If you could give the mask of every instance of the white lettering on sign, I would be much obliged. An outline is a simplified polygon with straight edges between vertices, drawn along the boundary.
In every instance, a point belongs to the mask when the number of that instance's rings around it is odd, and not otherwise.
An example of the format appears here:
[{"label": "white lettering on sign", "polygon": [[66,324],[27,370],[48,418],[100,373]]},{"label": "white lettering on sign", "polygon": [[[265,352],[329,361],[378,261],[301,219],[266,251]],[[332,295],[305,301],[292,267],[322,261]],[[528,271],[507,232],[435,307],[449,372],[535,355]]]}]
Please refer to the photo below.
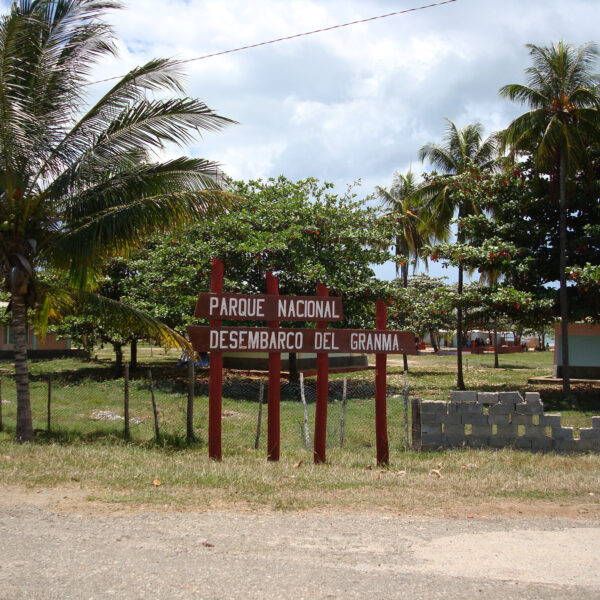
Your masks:
[{"label": "white lettering on sign", "polygon": [[242,297],[242,298],[226,296],[222,298],[211,296],[209,302],[210,316],[216,316],[225,318],[229,317],[236,318],[251,318],[264,317],[264,298]]},{"label": "white lettering on sign", "polygon": [[278,300],[278,318],[282,320],[289,318],[328,320],[340,319],[340,315],[336,311],[335,304],[332,300],[323,299],[283,298]]},{"label": "white lettering on sign", "polygon": [[350,337],[350,346],[352,351],[367,352],[398,352],[400,348],[397,335],[393,333],[377,332],[367,332],[365,333],[352,333]]},{"label": "white lettering on sign", "polygon": [[[274,330],[270,331],[260,330],[259,331],[230,329],[232,330],[211,330],[209,340],[210,346],[210,350],[229,351],[241,350],[250,351],[277,352],[287,351],[292,352],[302,350],[303,344],[303,335],[301,331],[288,331]],[[329,340],[327,344],[332,345]]]},{"label": "white lettering on sign", "polygon": [[339,350],[339,346],[336,345],[335,340],[335,333],[331,331],[316,331],[314,340],[315,350],[330,351]]}]

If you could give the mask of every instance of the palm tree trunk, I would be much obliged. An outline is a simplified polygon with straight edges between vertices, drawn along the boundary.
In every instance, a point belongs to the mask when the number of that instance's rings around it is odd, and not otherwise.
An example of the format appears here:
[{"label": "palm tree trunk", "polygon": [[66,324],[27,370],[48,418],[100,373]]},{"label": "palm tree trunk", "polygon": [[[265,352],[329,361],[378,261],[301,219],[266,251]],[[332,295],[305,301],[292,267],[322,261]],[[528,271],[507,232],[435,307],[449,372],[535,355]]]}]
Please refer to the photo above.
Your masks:
[{"label": "palm tree trunk", "polygon": [[494,318],[494,326],[493,330],[494,340],[494,368],[499,368],[498,347],[497,321],[497,318]]},{"label": "palm tree trunk", "polygon": [[[462,347],[463,335],[463,315],[462,308],[460,305],[457,309],[457,390],[464,390],[465,386],[463,374]],[[459,263],[458,270],[458,293],[459,297],[462,296],[463,290],[463,267],[462,263]]]},{"label": "palm tree trunk", "polygon": [[567,215],[566,182],[566,156],[561,149],[560,158],[560,179],[559,228],[559,241],[560,255],[559,259],[560,279],[560,296],[562,367],[563,392],[568,399],[571,394],[569,361],[568,338],[568,307],[566,274],[567,258],[567,227],[566,223]]},{"label": "palm tree trunk", "polygon": [[138,354],[137,349],[138,351],[137,345],[138,339],[131,341],[130,346],[130,368],[133,370],[137,369],[137,358]]},{"label": "palm tree trunk", "polygon": [[14,341],[15,365],[17,400],[16,440],[20,443],[27,442],[33,442],[34,438],[31,409],[27,355],[27,310],[24,296],[12,295],[12,322]]}]

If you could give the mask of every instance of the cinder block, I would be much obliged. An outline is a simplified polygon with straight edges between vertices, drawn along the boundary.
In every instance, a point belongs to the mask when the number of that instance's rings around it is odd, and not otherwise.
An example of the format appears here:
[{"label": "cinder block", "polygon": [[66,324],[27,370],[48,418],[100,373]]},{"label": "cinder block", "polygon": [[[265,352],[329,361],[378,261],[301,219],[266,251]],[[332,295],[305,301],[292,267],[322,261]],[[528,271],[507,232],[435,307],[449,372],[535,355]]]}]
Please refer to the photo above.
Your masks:
[{"label": "cinder block", "polygon": [[575,441],[575,449],[579,451],[600,451],[600,440],[592,439],[579,439]]},{"label": "cinder block", "polygon": [[441,435],[437,436],[437,435],[422,435],[422,440],[421,438],[422,447],[428,449],[435,449],[443,445],[443,439]]},{"label": "cinder block", "polygon": [[464,403],[457,405],[457,413],[462,414],[483,414],[483,407],[481,404],[474,402],[470,403]]},{"label": "cinder block", "polygon": [[525,425],[525,436],[533,438],[543,438],[547,437],[545,427],[541,427],[536,425]]},{"label": "cinder block", "polygon": [[511,425],[497,425],[497,435],[503,437],[511,439],[518,437],[518,427],[515,425],[509,424]]},{"label": "cinder block", "polygon": [[553,440],[549,437],[541,437],[532,439],[532,450],[549,450],[553,448]]},{"label": "cinder block", "polygon": [[540,400],[539,402],[535,403],[529,403],[525,402],[518,404],[516,404],[515,411],[518,414],[543,414],[543,406]]},{"label": "cinder block", "polygon": [[444,437],[445,445],[452,447],[463,447],[466,443],[466,438],[463,433],[463,435],[447,435]]},{"label": "cinder block", "polygon": [[423,424],[422,422],[421,429],[422,435],[437,435],[441,436],[442,431],[441,424]]},{"label": "cinder block", "polygon": [[457,413],[457,407],[459,406],[457,403],[451,402],[447,404],[447,413],[449,414],[453,414]]},{"label": "cinder block", "polygon": [[488,420],[488,415],[480,414],[463,414],[461,417],[463,424],[480,425],[488,425],[489,421]]},{"label": "cinder block", "polygon": [[513,447],[520,449],[531,449],[532,447],[532,439],[526,436],[519,436],[521,437],[517,437],[513,443]]},{"label": "cinder block", "polygon": [[443,401],[421,401],[421,413],[433,414],[447,413],[447,403]]},{"label": "cinder block", "polygon": [[458,414],[448,414],[444,415],[439,415],[442,422],[449,425],[452,424],[462,424],[462,415]]},{"label": "cinder block", "polygon": [[536,402],[541,401],[540,393],[538,392],[526,392],[525,397],[525,401],[529,403],[530,402]]},{"label": "cinder block", "polygon": [[512,417],[512,424],[517,425],[532,425],[533,421],[533,415],[519,414],[514,414]]},{"label": "cinder block", "polygon": [[511,441],[510,438],[506,438],[501,436],[495,435],[489,436],[489,441],[488,443],[491,448],[504,448],[511,445]]},{"label": "cinder block", "polygon": [[488,423],[491,425],[507,425],[510,423],[509,414],[488,414]]},{"label": "cinder block", "polygon": [[539,423],[540,426],[556,428],[561,428],[561,414],[545,414],[540,416]]},{"label": "cinder block", "polygon": [[600,441],[600,429],[594,428],[580,428],[579,433],[580,431],[580,440],[596,440]]},{"label": "cinder block", "polygon": [[559,428],[552,428],[552,439],[557,440],[564,441],[573,440],[573,427],[561,427]]},{"label": "cinder block", "polygon": [[499,402],[507,404],[511,403],[515,404],[523,402],[523,399],[520,393],[516,391],[510,392],[499,392],[498,396],[499,398]]},{"label": "cinder block", "polygon": [[489,415],[495,414],[499,414],[506,415],[514,413],[515,409],[515,405],[513,404],[502,403],[498,403],[489,406]]},{"label": "cinder block", "polygon": [[592,416],[592,427],[595,428],[600,428],[600,416]]},{"label": "cinder block", "polygon": [[492,434],[492,429],[491,425],[484,424],[478,425],[473,423],[472,430],[472,437],[490,437]]},{"label": "cinder block", "polygon": [[560,452],[566,452],[575,450],[575,440],[571,439],[552,439],[552,445],[554,450]]},{"label": "cinder block", "polygon": [[490,405],[495,404],[499,401],[498,397],[498,393],[490,392],[479,392],[477,397],[479,403],[486,405]]},{"label": "cinder block", "polygon": [[475,448],[481,448],[489,446],[489,437],[481,436],[469,435],[471,436],[466,436],[467,446]]},{"label": "cinder block", "polygon": [[464,432],[464,425],[446,424],[444,433],[447,437],[456,436],[464,437],[465,433]]},{"label": "cinder block", "polygon": [[473,391],[451,391],[451,402],[459,403],[468,402],[477,402],[477,392]]}]

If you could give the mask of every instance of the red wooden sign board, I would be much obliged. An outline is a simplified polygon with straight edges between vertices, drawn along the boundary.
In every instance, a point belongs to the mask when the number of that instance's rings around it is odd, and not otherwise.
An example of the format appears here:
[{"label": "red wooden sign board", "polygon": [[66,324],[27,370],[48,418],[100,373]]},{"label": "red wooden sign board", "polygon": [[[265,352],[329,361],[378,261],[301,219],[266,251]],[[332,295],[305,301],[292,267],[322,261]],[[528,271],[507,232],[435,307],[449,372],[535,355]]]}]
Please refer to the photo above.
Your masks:
[{"label": "red wooden sign board", "polygon": [[414,336],[411,332],[389,330],[315,329],[232,327],[221,327],[217,328],[188,326],[187,331],[194,347],[197,351],[252,352],[338,353],[416,354]]},{"label": "red wooden sign board", "polygon": [[342,299],[338,297],[325,298],[315,297],[267,295],[253,295],[229,293],[216,294],[206,293],[200,293],[197,302],[194,316],[201,318],[214,318],[244,320],[262,320],[307,321],[311,322],[326,321],[338,321],[343,318],[342,307]]},{"label": "red wooden sign board", "polygon": [[[267,272],[267,295],[252,295],[223,293],[223,263],[213,258],[211,282],[211,293],[200,293],[194,316],[210,319],[210,327],[188,327],[188,333],[195,351],[211,351],[209,383],[209,457],[218,460],[222,458],[221,435],[221,420],[223,369],[223,351],[269,352],[268,421],[268,435],[267,448],[268,460],[277,461],[280,455],[280,398],[281,352],[317,353],[317,392],[315,412],[314,463],[321,463],[326,461],[327,402],[328,380],[328,353],[376,353],[376,380],[375,391],[377,464],[389,464],[386,406],[386,357],[387,353],[416,354],[413,336],[411,332],[386,330],[386,305],[381,299],[376,302],[376,330],[327,329],[327,322],[342,319],[342,298],[328,297],[328,289],[319,283],[316,297],[279,296],[277,278]],[[267,328],[222,327],[222,319],[267,321]],[[279,320],[316,322],[316,329],[279,329]]]}]

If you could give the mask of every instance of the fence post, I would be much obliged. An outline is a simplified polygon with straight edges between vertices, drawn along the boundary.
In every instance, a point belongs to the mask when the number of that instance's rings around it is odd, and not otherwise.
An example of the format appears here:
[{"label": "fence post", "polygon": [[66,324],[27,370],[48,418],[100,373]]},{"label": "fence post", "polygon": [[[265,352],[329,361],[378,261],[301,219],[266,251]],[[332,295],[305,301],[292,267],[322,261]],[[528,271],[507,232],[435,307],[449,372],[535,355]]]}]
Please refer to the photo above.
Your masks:
[{"label": "fence post", "polygon": [[0,431],[3,431],[3,427],[2,410],[2,377],[0,374]]},{"label": "fence post", "polygon": [[[223,356],[222,352],[213,351],[210,356],[209,377],[209,400],[208,423],[208,449],[209,457],[215,460],[221,460],[222,456],[222,395],[223,373]],[[211,293],[221,293],[223,289],[224,266],[222,262],[217,259],[212,259],[211,286]],[[209,323],[211,328],[216,328],[221,326],[223,320],[215,318],[211,318]]]},{"label": "fence post", "polygon": [[262,413],[263,402],[264,394],[264,381],[265,380],[261,379],[259,389],[259,402],[258,413],[257,428],[254,448],[257,449],[259,448],[259,444],[261,431]]},{"label": "fence post", "polygon": [[157,405],[156,405],[152,375],[151,369],[148,369],[148,374],[151,397],[152,406],[153,410],[155,431],[155,437],[158,442],[160,435],[159,426]]},{"label": "fence post", "polygon": [[194,363],[195,353],[192,352],[188,360],[188,383],[187,406],[187,416],[186,439],[188,443],[195,440],[193,425],[194,413],[194,406],[195,378]]},{"label": "fence post", "polygon": [[[280,455],[280,402],[281,368],[281,354],[276,352],[269,352],[268,390],[267,411],[268,409],[268,420],[267,459],[270,461],[279,461]],[[274,295],[279,295],[278,279],[271,273],[267,271],[266,276],[266,288],[267,294]],[[267,327],[274,328],[279,328],[279,320],[270,320]]]},{"label": "fence post", "polygon": [[124,435],[126,439],[130,438],[129,408],[129,365],[127,362],[124,366]]},{"label": "fence post", "polygon": [[309,425],[307,405],[305,396],[304,383],[304,374],[302,371],[300,374],[300,393],[301,399],[303,406],[304,422],[304,426],[305,444],[307,450],[311,449],[310,448],[310,438]]},{"label": "fence post", "polygon": [[408,373],[406,370],[404,373],[404,391],[403,395],[404,405],[404,418],[405,440],[405,449],[408,450],[409,448],[409,435],[408,412],[409,391],[408,380]]},{"label": "fence post", "polygon": [[[329,368],[328,354],[324,353],[317,353],[317,382],[315,416],[314,451],[313,459],[315,464],[326,462],[327,413],[328,391],[328,366]],[[317,295],[321,297],[327,297],[329,294],[326,286],[319,283],[317,289]],[[316,324],[316,330],[322,330],[327,328],[327,322],[323,321]]]},{"label": "fence post", "polygon": [[420,452],[421,450],[421,402],[419,398],[411,398],[411,409],[412,431],[412,446],[413,450]]},{"label": "fence post", "polygon": [[343,445],[344,434],[345,420],[346,400],[347,396],[347,376],[345,376],[343,380],[342,403],[340,421],[340,432],[339,439],[340,449]]},{"label": "fence post", "polygon": [[[375,414],[376,427],[377,465],[389,465],[389,446],[387,428],[386,383],[387,385],[387,355],[379,353],[375,357],[376,365],[375,405],[376,415]],[[380,298],[376,302],[376,330],[386,330],[387,305]]]},{"label": "fence post", "polygon": [[48,376],[47,400],[47,432],[50,433],[51,429],[51,411],[52,389],[52,375]]}]

